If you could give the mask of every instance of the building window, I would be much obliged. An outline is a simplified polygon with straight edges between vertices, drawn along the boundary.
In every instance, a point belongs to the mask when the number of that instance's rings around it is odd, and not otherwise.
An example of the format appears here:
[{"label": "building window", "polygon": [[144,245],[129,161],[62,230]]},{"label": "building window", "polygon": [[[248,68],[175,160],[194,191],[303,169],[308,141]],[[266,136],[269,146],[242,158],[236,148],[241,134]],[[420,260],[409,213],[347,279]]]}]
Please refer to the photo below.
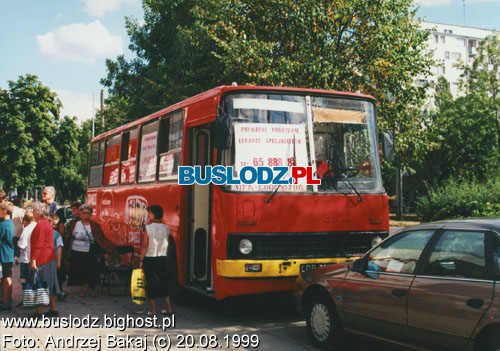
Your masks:
[{"label": "building window", "polygon": [[439,36],[438,35],[434,35],[435,43],[438,43],[439,41]]},{"label": "building window", "polygon": [[442,74],[444,75],[446,73],[445,66],[442,66]]},{"label": "building window", "polygon": [[450,52],[446,51],[445,54],[445,59],[448,59],[446,60],[450,59]]},{"label": "building window", "polygon": [[461,53],[455,52],[452,53],[453,60],[460,60],[461,58]]},{"label": "building window", "polygon": [[458,45],[462,46],[466,46],[465,45],[466,42],[464,38],[457,38]]},{"label": "building window", "polygon": [[445,41],[445,36],[443,35],[439,38],[441,38],[441,41],[444,45]]},{"label": "building window", "polygon": [[451,34],[454,32],[452,30],[446,29],[444,31],[445,34]]}]

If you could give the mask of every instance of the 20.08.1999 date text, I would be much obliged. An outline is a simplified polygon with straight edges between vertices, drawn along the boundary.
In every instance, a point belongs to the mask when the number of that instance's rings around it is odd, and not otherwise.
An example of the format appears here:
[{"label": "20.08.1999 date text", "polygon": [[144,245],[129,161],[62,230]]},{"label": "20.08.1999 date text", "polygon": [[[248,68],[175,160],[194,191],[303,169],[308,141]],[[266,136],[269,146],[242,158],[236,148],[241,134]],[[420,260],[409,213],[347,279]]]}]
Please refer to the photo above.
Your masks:
[{"label": "20.08.1999 date text", "polygon": [[259,336],[256,334],[241,334],[225,335],[221,338],[214,334],[203,334],[199,335],[185,334],[178,334],[171,341],[169,336],[163,337],[155,336],[153,343],[157,349],[170,349],[170,347],[192,349],[192,348],[207,349],[234,348],[258,348],[260,344]]}]

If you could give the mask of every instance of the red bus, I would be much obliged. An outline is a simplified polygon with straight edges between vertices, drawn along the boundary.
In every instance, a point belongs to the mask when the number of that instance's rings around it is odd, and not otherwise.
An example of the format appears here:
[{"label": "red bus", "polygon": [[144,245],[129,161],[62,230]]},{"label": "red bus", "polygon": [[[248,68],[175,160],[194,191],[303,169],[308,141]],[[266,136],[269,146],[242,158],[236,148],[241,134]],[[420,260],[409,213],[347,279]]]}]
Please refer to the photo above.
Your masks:
[{"label": "red bus", "polygon": [[[174,286],[188,288],[220,299],[234,295],[295,289],[295,281],[301,271],[359,256],[372,246],[372,241],[387,237],[389,229],[388,200],[382,184],[377,141],[375,100],[367,95],[311,89],[247,86],[220,86],[95,137],[91,142],[87,197],[88,203],[94,208],[93,219],[100,223],[106,235],[117,244],[140,247],[141,233],[146,220],[146,206],[160,204],[164,210],[163,222],[170,227],[168,270]],[[233,166],[235,173],[244,166],[286,166],[291,158],[297,166],[311,166],[321,185],[293,184],[281,186],[265,185],[178,185],[178,166],[213,165]]]}]

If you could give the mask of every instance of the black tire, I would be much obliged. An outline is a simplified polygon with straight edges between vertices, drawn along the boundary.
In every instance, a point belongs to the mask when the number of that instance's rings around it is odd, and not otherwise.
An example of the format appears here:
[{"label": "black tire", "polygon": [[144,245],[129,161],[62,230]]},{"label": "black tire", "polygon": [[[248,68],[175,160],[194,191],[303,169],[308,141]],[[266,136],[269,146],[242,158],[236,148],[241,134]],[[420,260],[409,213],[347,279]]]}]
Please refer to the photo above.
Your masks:
[{"label": "black tire", "polygon": [[488,346],[486,350],[489,351],[500,351],[500,335],[498,334],[498,330],[492,329],[490,332],[488,339]]},{"label": "black tire", "polygon": [[342,350],[344,336],[342,327],[332,300],[326,293],[321,293],[313,296],[307,303],[306,320],[308,334],[314,345],[321,349]]}]

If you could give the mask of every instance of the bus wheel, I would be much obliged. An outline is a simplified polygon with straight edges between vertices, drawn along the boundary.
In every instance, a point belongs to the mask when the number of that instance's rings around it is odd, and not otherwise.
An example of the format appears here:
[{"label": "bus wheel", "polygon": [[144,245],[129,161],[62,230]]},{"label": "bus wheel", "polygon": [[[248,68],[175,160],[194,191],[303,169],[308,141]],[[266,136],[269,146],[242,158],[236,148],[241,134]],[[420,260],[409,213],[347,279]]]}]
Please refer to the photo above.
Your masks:
[{"label": "bus wheel", "polygon": [[170,297],[176,302],[181,302],[181,297],[183,297],[183,289],[179,282],[178,264],[177,259],[175,243],[170,241],[169,246],[169,253],[167,259],[168,282]]}]

